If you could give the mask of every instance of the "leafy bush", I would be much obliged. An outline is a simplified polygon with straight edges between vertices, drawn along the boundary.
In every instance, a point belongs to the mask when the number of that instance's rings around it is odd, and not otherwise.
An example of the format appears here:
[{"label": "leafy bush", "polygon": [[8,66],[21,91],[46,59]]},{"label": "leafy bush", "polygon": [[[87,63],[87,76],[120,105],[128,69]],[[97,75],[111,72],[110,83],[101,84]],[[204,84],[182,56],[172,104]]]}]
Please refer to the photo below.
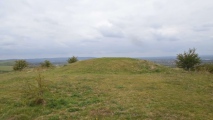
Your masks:
[{"label": "leafy bush", "polygon": [[200,64],[201,62],[201,60],[197,53],[195,53],[196,49],[194,47],[193,49],[189,49],[189,51],[187,52],[182,53],[184,54],[178,54],[175,62],[176,62],[177,67],[182,68],[189,71],[190,70],[194,70],[195,66]]},{"label": "leafy bush", "polygon": [[70,58],[66,61],[69,63],[73,63],[78,61],[77,57],[74,56]]},{"label": "leafy bush", "polygon": [[202,64],[204,65],[200,65],[195,68],[197,71],[202,71],[207,72],[205,71],[212,73],[213,73],[213,64]]},{"label": "leafy bush", "polygon": [[47,67],[45,68],[53,67],[53,65],[49,60],[45,60],[42,64],[41,62],[41,67]]},{"label": "leafy bush", "polygon": [[18,70],[22,70],[28,66],[28,63],[24,60],[16,60],[14,66],[13,65],[13,70],[17,71]]}]

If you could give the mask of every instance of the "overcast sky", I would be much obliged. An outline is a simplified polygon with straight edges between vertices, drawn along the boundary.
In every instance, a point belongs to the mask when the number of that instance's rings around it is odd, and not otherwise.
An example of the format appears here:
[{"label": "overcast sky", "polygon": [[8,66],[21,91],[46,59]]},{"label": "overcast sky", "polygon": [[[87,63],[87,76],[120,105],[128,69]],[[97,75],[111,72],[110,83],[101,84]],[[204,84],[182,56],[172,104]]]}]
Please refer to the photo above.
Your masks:
[{"label": "overcast sky", "polygon": [[21,58],[32,58],[65,57],[75,56],[84,57],[88,56],[93,57],[140,57],[163,56],[176,56],[176,54],[186,51],[190,48],[196,48],[199,55],[213,55],[213,0],[0,0],[0,59]]}]

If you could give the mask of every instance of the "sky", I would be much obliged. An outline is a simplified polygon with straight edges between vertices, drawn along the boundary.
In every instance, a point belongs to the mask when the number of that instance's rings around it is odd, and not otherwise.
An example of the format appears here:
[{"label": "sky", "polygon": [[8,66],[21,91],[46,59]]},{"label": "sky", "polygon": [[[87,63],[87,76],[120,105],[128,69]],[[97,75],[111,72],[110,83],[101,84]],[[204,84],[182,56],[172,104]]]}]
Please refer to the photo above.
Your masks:
[{"label": "sky", "polygon": [[0,59],[16,59],[39,58],[62,57],[78,56],[79,57],[148,57],[171,56],[175,56],[179,53],[182,53],[190,48],[196,48],[196,52],[200,55],[213,55],[213,0],[0,0]]}]

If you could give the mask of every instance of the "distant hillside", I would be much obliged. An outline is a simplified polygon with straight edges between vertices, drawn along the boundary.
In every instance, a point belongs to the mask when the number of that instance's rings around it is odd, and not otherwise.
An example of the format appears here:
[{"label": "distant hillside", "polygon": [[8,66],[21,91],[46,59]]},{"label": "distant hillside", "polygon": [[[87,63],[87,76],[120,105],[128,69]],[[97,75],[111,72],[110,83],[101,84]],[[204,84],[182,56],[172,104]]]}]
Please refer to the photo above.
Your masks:
[{"label": "distant hillside", "polygon": [[[39,63],[46,61],[44,60],[48,60],[54,64],[66,64],[68,59],[68,57],[65,57],[61,58],[42,58],[30,59],[26,59],[27,62],[31,64],[36,64],[34,65],[39,64],[41,64]],[[94,57],[78,57],[78,60],[84,60],[91,59]]]},{"label": "distant hillside", "polygon": [[14,60],[0,60],[0,73],[3,73],[8,72],[13,70],[12,66],[15,64]]},{"label": "distant hillside", "polygon": [[[174,67],[175,67],[175,62],[176,56],[168,56],[166,57],[137,57],[136,59],[146,60],[151,61],[155,63],[167,66]],[[46,60],[48,60],[52,62],[53,64],[58,65],[63,65],[67,63],[68,57],[64,57],[60,58],[39,58],[29,59],[25,59],[27,62],[33,65],[38,65],[42,62]],[[202,63],[213,63],[213,55],[201,55]],[[0,66],[10,66],[14,65],[14,61],[17,59],[11,59],[9,60],[0,60]],[[80,61],[83,60],[94,59],[94,57],[78,57],[78,58]]]},{"label": "distant hillside", "polygon": [[142,60],[130,58],[95,58],[97,59],[93,59],[81,61],[71,64],[59,70],[70,73],[116,73],[144,73],[155,72],[159,72],[167,70],[168,68],[164,66],[162,66],[146,60]]},{"label": "distant hillside", "polygon": [[0,66],[13,66],[15,64],[15,60],[0,60]]}]

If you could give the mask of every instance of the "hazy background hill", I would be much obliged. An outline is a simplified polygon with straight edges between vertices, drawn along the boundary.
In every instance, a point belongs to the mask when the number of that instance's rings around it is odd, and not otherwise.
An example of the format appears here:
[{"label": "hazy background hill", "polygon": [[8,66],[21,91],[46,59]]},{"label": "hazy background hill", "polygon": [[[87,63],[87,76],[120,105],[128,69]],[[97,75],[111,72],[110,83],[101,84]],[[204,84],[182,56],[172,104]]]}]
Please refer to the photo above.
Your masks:
[{"label": "hazy background hill", "polygon": [[[41,64],[39,63],[46,61],[44,60],[48,60],[52,63],[56,65],[62,65],[67,63],[68,57],[63,57],[61,58],[42,58],[30,59],[26,59],[27,62],[31,64],[36,65]],[[78,57],[78,60],[86,60],[94,58],[95,57]]]},{"label": "hazy background hill", "polygon": [[[139,59],[148,60],[153,62],[159,64],[172,67],[175,67],[175,62],[176,56],[168,56],[166,57],[137,57],[137,59]],[[38,65],[42,62],[46,60],[48,60],[55,65],[63,65],[67,63],[68,57],[61,57],[57,58],[39,58],[29,59],[25,59],[26,61],[32,65]],[[202,63],[213,63],[213,55],[202,55],[204,56],[200,56],[202,60]],[[12,59],[8,60],[0,60],[0,66],[12,66],[14,63],[15,59]],[[86,60],[96,58],[94,57],[79,57],[77,58],[81,61],[82,60]]]}]

